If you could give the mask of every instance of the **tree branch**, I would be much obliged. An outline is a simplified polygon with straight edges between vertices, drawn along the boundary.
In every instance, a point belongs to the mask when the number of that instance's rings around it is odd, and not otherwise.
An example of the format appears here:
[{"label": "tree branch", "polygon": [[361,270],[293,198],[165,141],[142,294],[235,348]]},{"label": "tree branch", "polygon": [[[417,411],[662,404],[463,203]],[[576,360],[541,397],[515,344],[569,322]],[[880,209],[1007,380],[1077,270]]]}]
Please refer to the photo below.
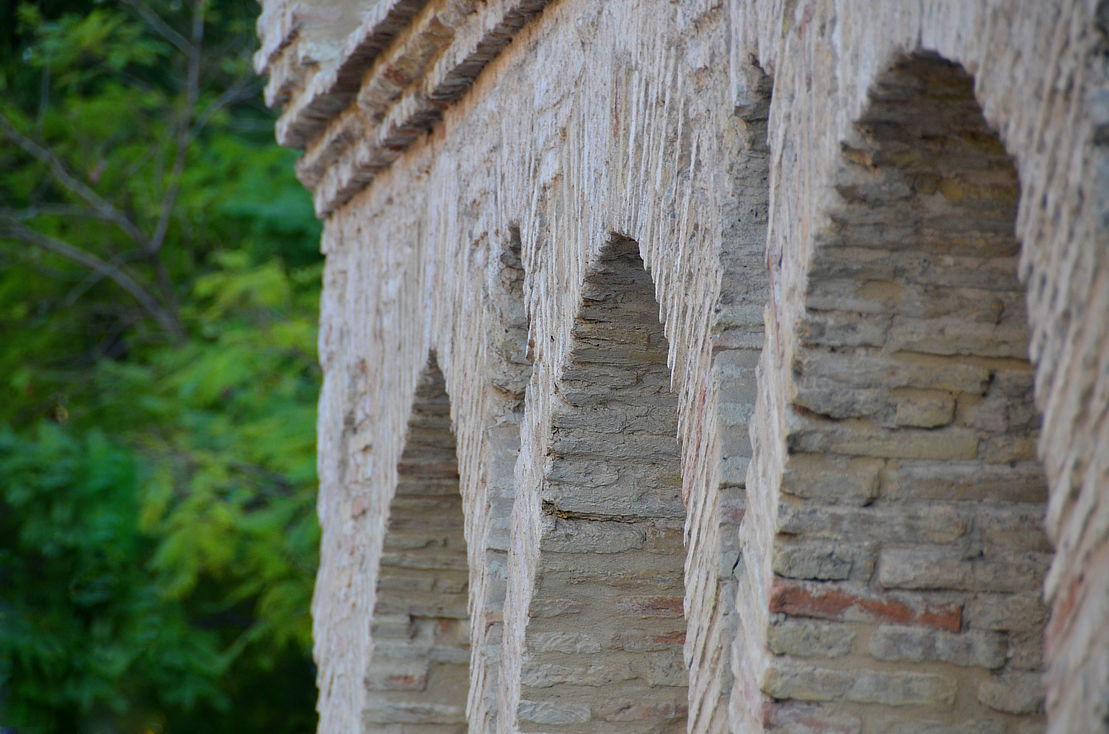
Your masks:
[{"label": "tree branch", "polygon": [[210,103],[194,122],[191,133],[195,136],[219,110],[227,106],[249,98],[256,92],[261,83],[252,72],[239,78],[226,90]]},{"label": "tree branch", "polygon": [[143,232],[126,216],[98,194],[90,187],[71,174],[65,165],[57,155],[31,138],[18,131],[6,116],[0,113],[0,131],[27,153],[45,165],[61,185],[85,201],[97,211],[103,219],[116,225],[137,243],[146,243],[147,239]]},{"label": "tree branch", "polygon": [[0,208],[0,220],[4,219],[24,221],[33,219],[43,216],[55,216],[75,218],[105,220],[104,213],[97,210],[79,206],[45,203],[47,204],[37,204],[20,209],[8,209]]},{"label": "tree branch", "polygon": [[120,268],[70,244],[31,229],[18,222],[10,220],[0,220],[0,236],[6,236],[43,249],[85,266],[111,280],[128,293],[169,333],[177,337],[183,333],[175,315],[166,309],[132,277]]},{"label": "tree branch", "polygon": [[147,251],[152,255],[157,253],[163,245],[172,213],[175,207],[186,162],[189,145],[191,141],[192,114],[199,94],[200,68],[204,26],[204,12],[207,0],[193,0],[192,36],[187,57],[187,71],[184,103],[176,125],[175,140],[175,158],[169,178],[169,185],[162,203],[161,212],[154,232],[147,244]]},{"label": "tree branch", "polygon": [[[72,306],[90,289],[106,276],[102,273],[92,269],[83,279],[68,292],[63,302],[65,306]],[[143,251],[135,250],[128,253],[123,253],[111,259],[108,263],[117,268],[126,263],[143,257]]]},{"label": "tree branch", "polygon": [[172,27],[159,15],[145,3],[135,0],[124,0],[124,2],[134,8],[144,21],[178,49],[182,53],[186,55],[190,54],[190,45],[188,40]]}]

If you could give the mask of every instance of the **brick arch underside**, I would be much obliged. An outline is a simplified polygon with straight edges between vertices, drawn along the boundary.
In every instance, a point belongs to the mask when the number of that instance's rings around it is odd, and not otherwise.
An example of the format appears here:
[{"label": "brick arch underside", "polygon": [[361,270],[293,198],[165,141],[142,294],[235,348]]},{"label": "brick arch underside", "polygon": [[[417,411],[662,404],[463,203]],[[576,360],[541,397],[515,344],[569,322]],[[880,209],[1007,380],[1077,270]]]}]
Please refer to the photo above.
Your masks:
[{"label": "brick arch underside", "polygon": [[560,384],[552,421],[549,461],[542,493],[541,539],[535,591],[529,610],[518,724],[521,731],[604,732],[685,732],[688,688],[682,655],[686,626],[683,615],[684,507],[681,497],[679,456],[676,438],[677,398],[670,390],[666,340],[659,320],[653,285],[633,240],[617,239],[609,243],[583,286],[583,304],[574,325],[572,350]]},{"label": "brick arch underside", "polygon": [[466,714],[470,655],[468,601],[468,566],[455,440],[451,430],[450,404],[443,377],[433,357],[420,377],[407,430],[407,442],[398,466],[398,485],[390,507],[377,586],[372,629],[373,649],[367,681],[368,696],[364,719],[368,731],[399,734],[463,734],[467,731]]},{"label": "brick arch underside", "polygon": [[493,732],[496,728],[496,699],[500,685],[500,661],[503,632],[503,609],[506,595],[510,520],[516,495],[515,466],[520,450],[520,427],[525,393],[532,366],[528,348],[528,319],[523,290],[525,275],[520,234],[516,225],[508,225],[508,236],[492,244],[485,236],[475,242],[472,251],[485,273],[484,300],[488,363],[492,368],[489,390],[497,417],[483,431],[487,465],[480,481],[485,493],[484,513],[477,513],[472,537],[484,537],[485,544],[470,591],[476,613],[480,614],[473,628],[472,644],[475,649],[470,685],[469,717],[472,731]]},{"label": "brick arch underside", "polygon": [[898,61],[871,89],[871,104],[846,145],[835,183],[842,204],[817,240],[791,364],[794,388],[773,566],[769,646],[776,659],[762,688],[778,701],[770,707],[770,727],[790,732],[805,722],[864,732],[977,732],[1042,731],[1042,634],[1045,612],[1040,593],[1051,550],[1042,526],[1047,483],[1034,453],[1040,423],[1033,402],[1024,293],[1017,276],[1020,245],[1013,234],[1019,183],[1012,163],[974,100],[973,81],[962,68],[928,53]]}]

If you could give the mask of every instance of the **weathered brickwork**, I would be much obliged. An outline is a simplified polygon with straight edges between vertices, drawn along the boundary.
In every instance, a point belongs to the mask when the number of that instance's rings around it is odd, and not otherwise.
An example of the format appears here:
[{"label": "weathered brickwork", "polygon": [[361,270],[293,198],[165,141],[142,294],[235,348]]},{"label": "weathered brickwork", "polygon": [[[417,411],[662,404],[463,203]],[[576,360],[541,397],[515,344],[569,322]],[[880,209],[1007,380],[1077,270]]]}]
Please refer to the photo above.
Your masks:
[{"label": "weathered brickwork", "polygon": [[[767,631],[773,659],[762,685],[779,703],[776,717],[803,700],[807,716],[871,724],[870,729],[927,726],[969,731],[1042,730],[1040,683],[1043,619],[1040,591],[1052,548],[1040,526],[1047,485],[1034,453],[1040,420],[1033,404],[1023,292],[1017,279],[1018,244],[1013,233],[1018,188],[1015,171],[973,100],[972,81],[961,68],[929,54],[904,59],[877,80],[855,135],[846,142],[834,186],[843,203],[817,238],[791,369],[792,391],[784,479],[778,508],[770,608],[778,614]],[[999,623],[1020,604],[1026,612]],[[855,483],[854,491],[843,492],[844,477]],[[920,711],[898,710],[927,706],[927,725]]]},{"label": "weathered brickwork", "polygon": [[519,719],[520,731],[605,732],[685,731],[687,676],[682,654],[686,626],[683,615],[683,528],[685,519],[676,433],[677,403],[669,388],[667,349],[651,284],[634,241],[617,239],[606,247],[586,278],[582,306],[573,328],[569,364],[564,367],[552,413],[548,464],[541,494],[540,553],[526,634]]},{"label": "weathered brickwork", "polygon": [[468,568],[456,453],[450,426],[449,401],[438,366],[433,361],[420,377],[408,426],[406,448],[399,462],[397,490],[391,502],[379,569],[371,635],[373,647],[366,684],[369,692],[364,720],[371,731],[411,732],[415,723],[427,734],[465,731],[469,665]]},{"label": "weathered brickwork", "polygon": [[1109,126],[1109,4],[1096,1],[839,0],[266,0],[259,26],[268,102],[282,108],[278,140],[305,151],[297,169],[325,221],[319,438],[323,543],[314,607],[322,731],[623,732],[1109,732]]}]

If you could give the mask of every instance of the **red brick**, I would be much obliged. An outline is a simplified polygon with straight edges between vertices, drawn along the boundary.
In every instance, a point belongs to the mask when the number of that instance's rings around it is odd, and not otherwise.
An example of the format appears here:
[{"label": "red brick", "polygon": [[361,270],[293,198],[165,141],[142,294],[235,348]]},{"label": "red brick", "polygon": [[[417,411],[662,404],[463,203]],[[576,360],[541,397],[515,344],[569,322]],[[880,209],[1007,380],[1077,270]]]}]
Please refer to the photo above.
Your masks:
[{"label": "red brick", "polygon": [[879,596],[852,592],[841,586],[826,584],[806,584],[775,577],[770,600],[771,611],[796,616],[832,620],[851,619],[933,627],[957,633],[961,628],[962,604],[935,605],[918,608],[905,602],[900,598],[888,595]]},{"label": "red brick", "polygon": [[423,691],[426,687],[426,678],[423,676],[418,676],[399,674],[386,676],[382,686],[386,690]]},{"label": "red brick", "polygon": [[638,597],[622,597],[616,605],[621,613],[643,617],[681,617],[683,613],[683,597],[646,596]]},{"label": "red brick", "polygon": [[671,646],[683,646],[687,635],[684,630],[677,630],[665,632],[660,632],[638,629],[632,629],[620,633],[616,638],[616,642],[621,648],[631,651],[656,650]]}]

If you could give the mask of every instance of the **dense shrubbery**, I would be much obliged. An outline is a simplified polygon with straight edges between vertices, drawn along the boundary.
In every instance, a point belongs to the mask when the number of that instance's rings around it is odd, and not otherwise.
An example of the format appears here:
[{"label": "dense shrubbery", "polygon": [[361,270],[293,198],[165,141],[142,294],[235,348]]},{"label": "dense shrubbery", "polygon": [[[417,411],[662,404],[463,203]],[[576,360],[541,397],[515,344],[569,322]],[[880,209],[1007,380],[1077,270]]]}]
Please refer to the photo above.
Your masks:
[{"label": "dense shrubbery", "polygon": [[272,120],[259,103],[259,84],[249,68],[255,4],[142,0],[107,3],[44,0],[0,7],[0,207],[0,423],[0,725],[23,732],[306,731],[315,727],[308,609],[318,536],[314,518],[315,316],[319,285],[318,229],[305,194],[292,177],[291,155],[271,143]]}]

